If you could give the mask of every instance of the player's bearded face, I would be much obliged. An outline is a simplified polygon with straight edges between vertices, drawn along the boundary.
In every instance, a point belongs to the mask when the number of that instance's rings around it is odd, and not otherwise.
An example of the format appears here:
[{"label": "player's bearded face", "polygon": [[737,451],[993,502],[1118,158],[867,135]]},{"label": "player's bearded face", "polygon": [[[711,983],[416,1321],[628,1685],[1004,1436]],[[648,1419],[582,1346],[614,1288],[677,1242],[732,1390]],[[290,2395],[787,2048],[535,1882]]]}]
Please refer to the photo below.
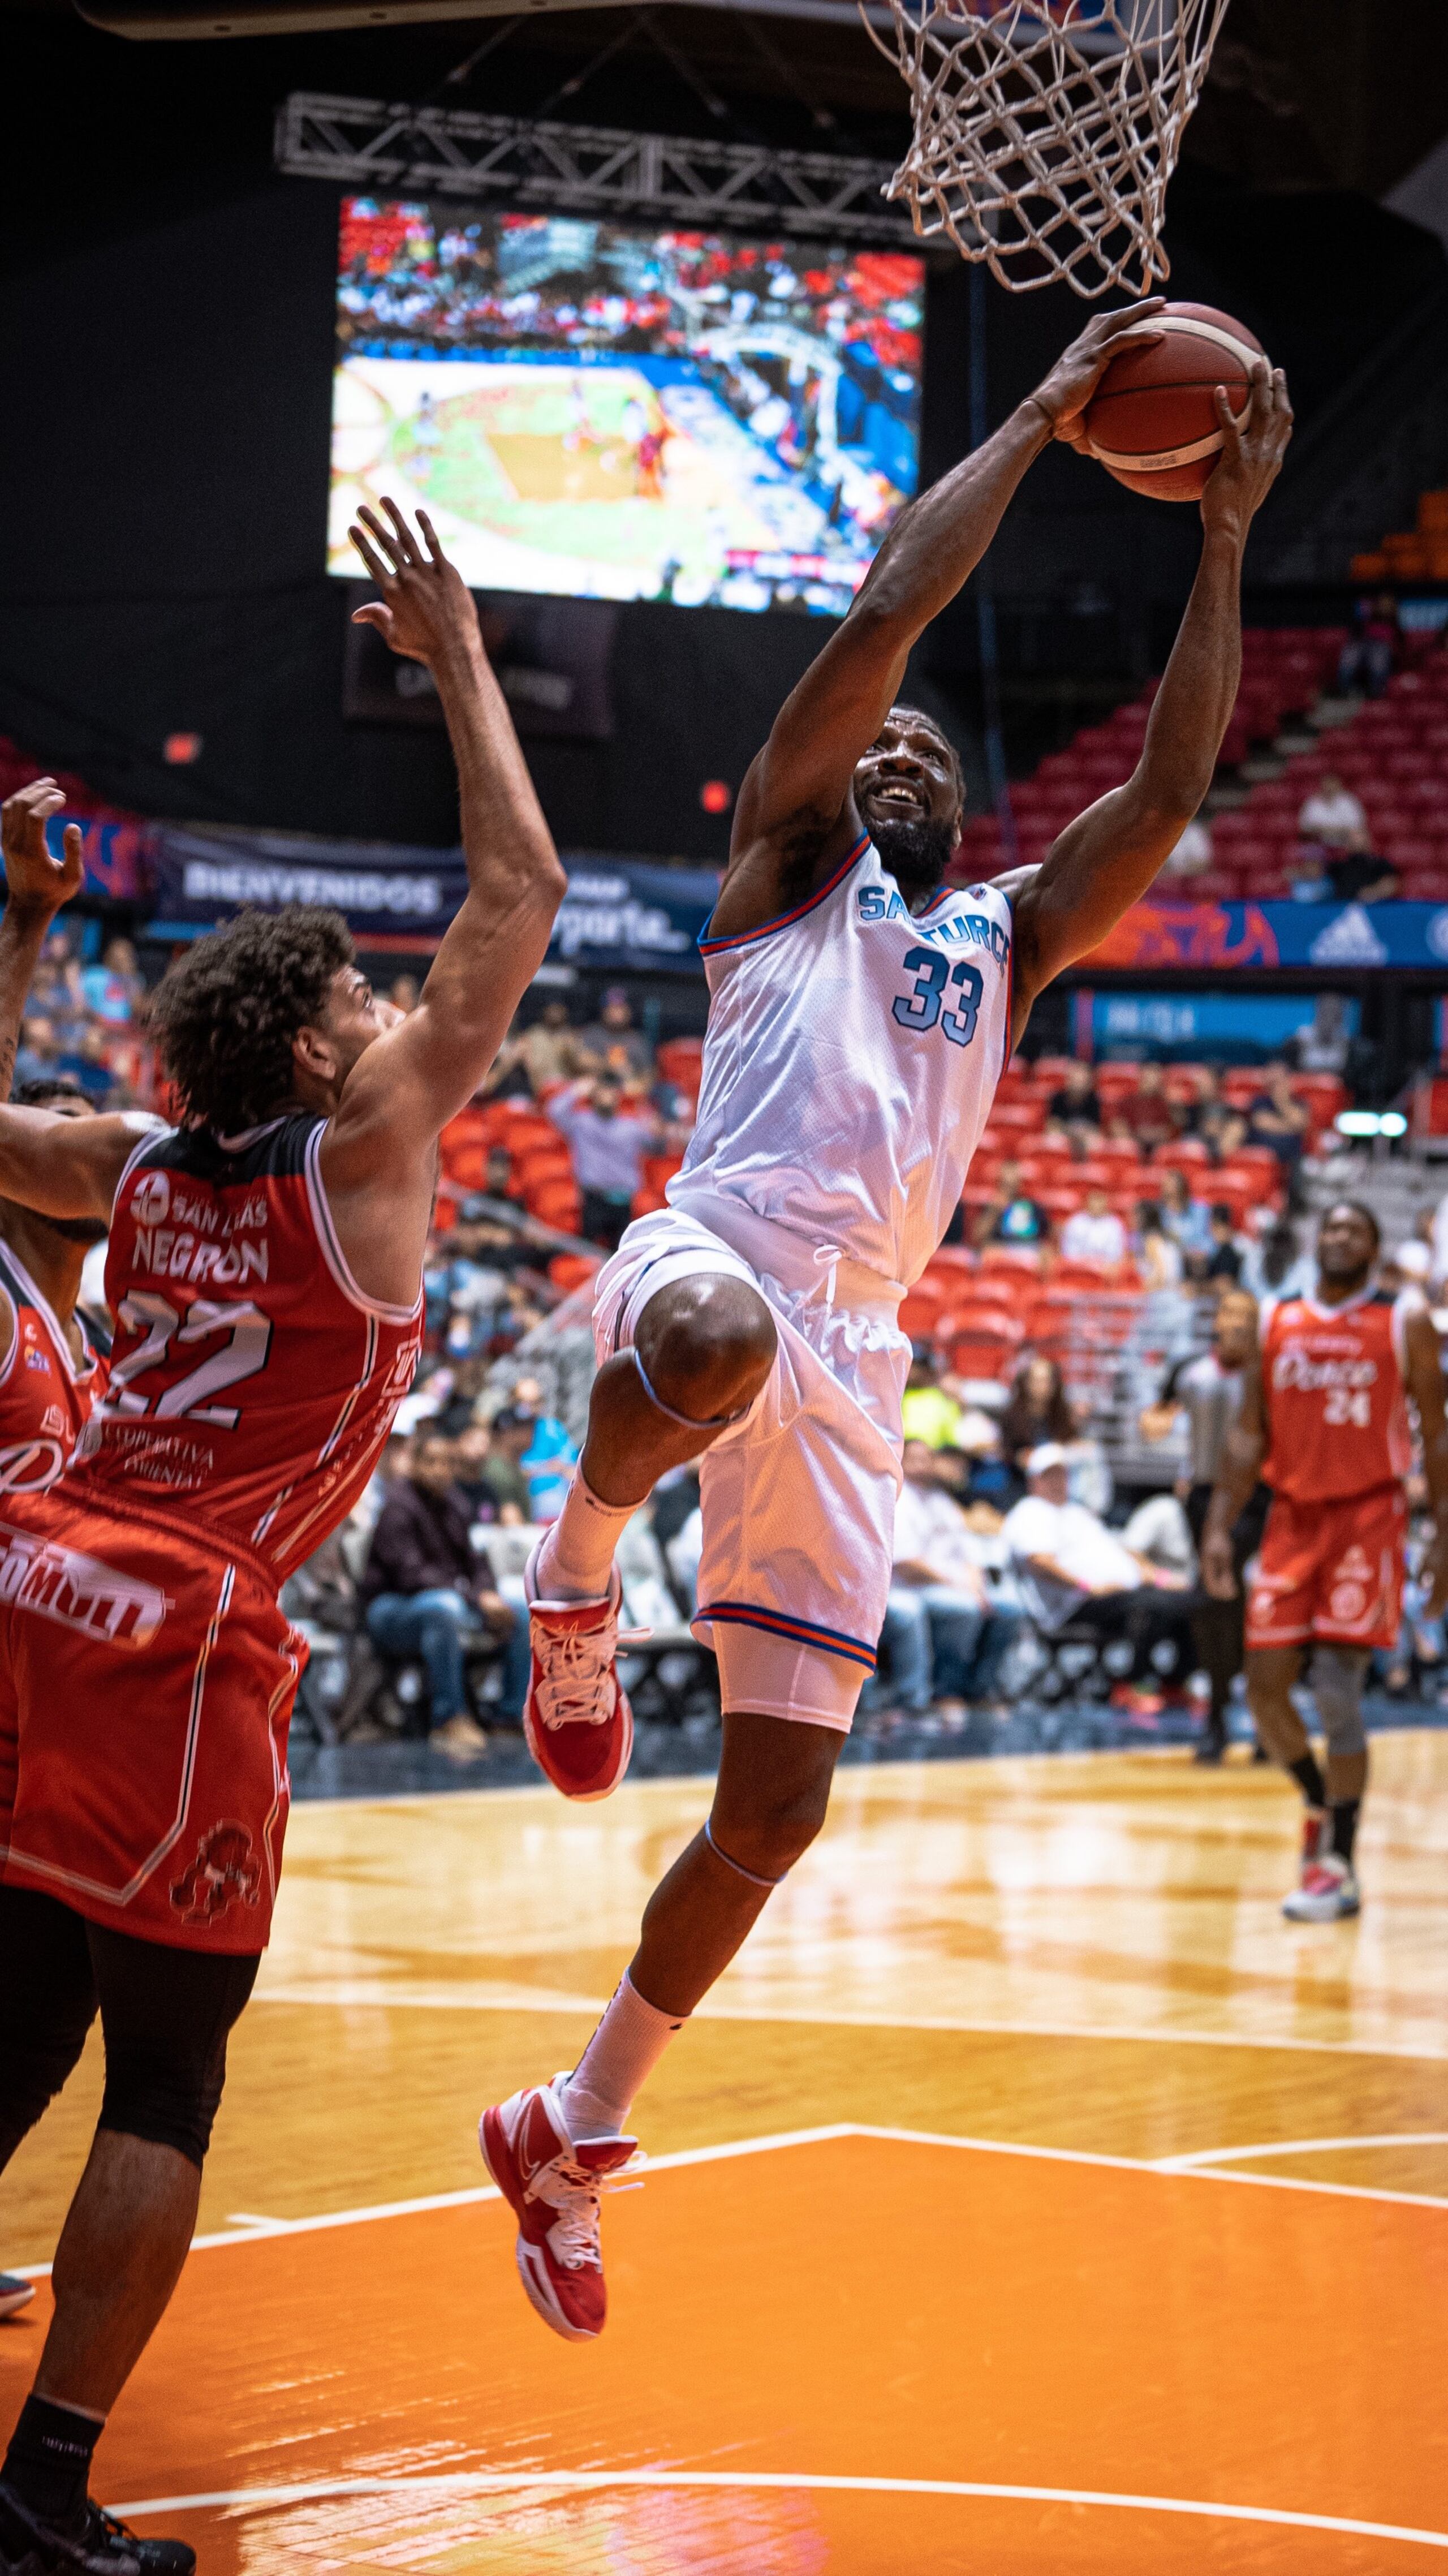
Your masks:
[{"label": "player's bearded face", "polygon": [[906,898],[933,891],[940,883],[957,839],[955,826],[932,816],[875,814],[864,817],[884,868],[894,876]]}]

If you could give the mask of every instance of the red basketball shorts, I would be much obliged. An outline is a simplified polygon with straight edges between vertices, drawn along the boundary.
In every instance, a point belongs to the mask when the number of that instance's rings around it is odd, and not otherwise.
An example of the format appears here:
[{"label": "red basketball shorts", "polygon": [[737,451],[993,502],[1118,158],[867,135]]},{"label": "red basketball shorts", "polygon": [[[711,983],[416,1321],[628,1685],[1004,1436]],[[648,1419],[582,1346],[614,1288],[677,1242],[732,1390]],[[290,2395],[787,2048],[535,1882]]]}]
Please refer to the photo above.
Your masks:
[{"label": "red basketball shorts", "polygon": [[1401,1625],[1407,1510],[1401,1487],[1394,1485],[1355,1498],[1302,1504],[1277,1494],[1272,1501],[1247,1605],[1245,1642],[1250,1652],[1315,1640],[1387,1651],[1396,1645]]},{"label": "red basketball shorts", "polygon": [[286,1731],[307,1648],[277,1606],[274,1584],[246,1550],[235,1550],[158,1519],[118,1515],[51,1494],[0,1497],[0,1879],[52,1895],[85,1917],[157,1943],[208,1952],[258,1953],[268,1940],[288,1806]]}]

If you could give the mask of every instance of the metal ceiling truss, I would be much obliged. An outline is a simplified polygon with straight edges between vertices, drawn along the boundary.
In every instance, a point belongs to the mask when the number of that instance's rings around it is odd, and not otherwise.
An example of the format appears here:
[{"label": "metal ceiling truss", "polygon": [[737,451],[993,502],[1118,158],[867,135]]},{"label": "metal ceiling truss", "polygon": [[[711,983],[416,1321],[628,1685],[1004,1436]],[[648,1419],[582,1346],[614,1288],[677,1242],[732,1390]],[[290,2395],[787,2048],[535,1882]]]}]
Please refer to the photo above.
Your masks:
[{"label": "metal ceiling truss", "polygon": [[682,218],[694,224],[726,224],[810,239],[913,243],[915,237],[904,209],[885,203],[881,192],[893,176],[893,164],[820,152],[794,152],[609,129],[296,92],[279,109],[275,137],[275,164],[286,174],[333,180],[357,191],[452,197],[579,213]]}]

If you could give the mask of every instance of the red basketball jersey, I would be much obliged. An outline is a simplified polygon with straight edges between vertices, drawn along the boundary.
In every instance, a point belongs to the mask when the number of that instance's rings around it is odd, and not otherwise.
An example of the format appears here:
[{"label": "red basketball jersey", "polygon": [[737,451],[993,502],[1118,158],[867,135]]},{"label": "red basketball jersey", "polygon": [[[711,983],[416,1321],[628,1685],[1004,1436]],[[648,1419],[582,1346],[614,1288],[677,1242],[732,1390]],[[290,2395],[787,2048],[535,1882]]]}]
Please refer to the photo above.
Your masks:
[{"label": "red basketball jersey", "polygon": [[1269,1444],[1262,1475],[1269,1486],[1298,1503],[1345,1499],[1393,1484],[1409,1471],[1414,1453],[1402,1369],[1402,1320],[1391,1297],[1369,1290],[1343,1306],[1329,1308],[1306,1296],[1284,1300],[1271,1313],[1262,1340],[1262,1381]]},{"label": "red basketball jersey", "polygon": [[102,1347],[78,1315],[83,1358],[77,1362],[61,1323],[16,1253],[0,1240],[0,1299],[12,1309],[14,1326],[8,1359],[0,1370],[0,1493],[44,1491],[59,1478],[105,1385],[106,1365]]},{"label": "red basketball jersey", "polygon": [[283,1580],[343,1519],[364,1488],[415,1370],[421,1339],[422,1297],[408,1310],[369,1299],[354,1282],[334,1232],[319,1169],[322,1116],[297,1112],[225,1141],[208,1130],[161,1131],[147,1137],[125,1167],[115,1200],[106,1273],[107,1296],[117,1327],[106,1397],[86,1428],[63,1490],[87,1505],[158,1512],[220,1543],[244,1542]]}]

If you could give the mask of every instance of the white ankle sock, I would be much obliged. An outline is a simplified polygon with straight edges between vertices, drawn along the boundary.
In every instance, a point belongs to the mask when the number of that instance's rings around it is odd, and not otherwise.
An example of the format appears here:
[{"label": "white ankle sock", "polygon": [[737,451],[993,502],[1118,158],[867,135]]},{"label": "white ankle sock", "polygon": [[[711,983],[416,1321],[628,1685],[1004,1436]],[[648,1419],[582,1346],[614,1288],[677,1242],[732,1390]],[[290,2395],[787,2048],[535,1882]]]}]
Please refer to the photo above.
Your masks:
[{"label": "white ankle sock", "polygon": [[633,2100],[684,2021],[657,2010],[638,1993],[626,1972],[577,2066],[560,2095],[571,2141],[616,2136],[623,2130]]},{"label": "white ankle sock", "polygon": [[589,1488],[580,1469],[575,1472],[563,1509],[541,1549],[537,1580],[540,1600],[576,1602],[600,1600],[607,1592],[614,1553],[624,1526],[639,1507],[637,1501],[617,1508],[601,1501]]}]

